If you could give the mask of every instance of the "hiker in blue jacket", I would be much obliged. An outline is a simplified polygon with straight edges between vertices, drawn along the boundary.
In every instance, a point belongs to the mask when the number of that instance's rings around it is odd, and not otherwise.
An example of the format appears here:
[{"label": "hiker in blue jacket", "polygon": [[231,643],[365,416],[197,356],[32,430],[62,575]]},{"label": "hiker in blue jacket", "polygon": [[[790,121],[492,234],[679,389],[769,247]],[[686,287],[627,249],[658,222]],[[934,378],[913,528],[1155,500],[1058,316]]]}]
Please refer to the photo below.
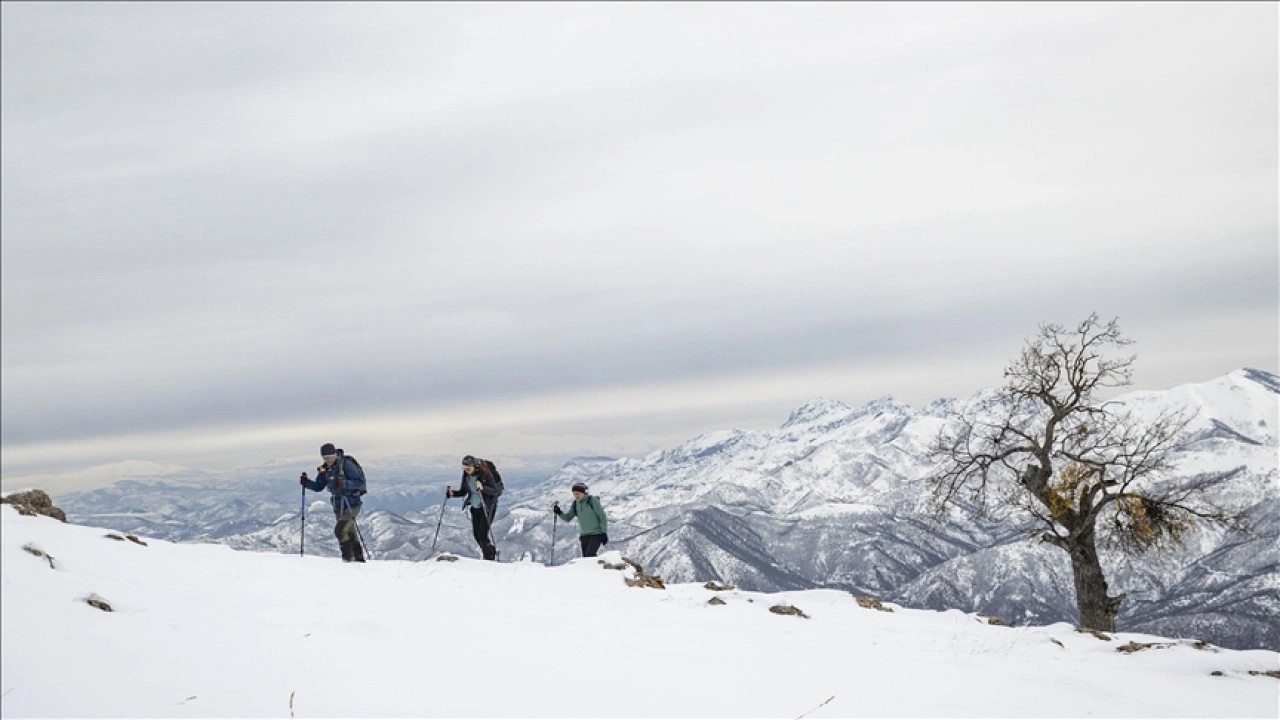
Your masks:
[{"label": "hiker in blue jacket", "polygon": [[366,481],[363,471],[358,462],[330,443],[321,446],[323,463],[317,467],[317,478],[312,482],[305,471],[301,474],[300,483],[303,487],[317,492],[327,489],[331,494],[331,503],[337,520],[334,533],[339,542],[344,562],[365,562],[364,553],[357,534],[355,520],[362,506],[362,497],[366,492]]}]

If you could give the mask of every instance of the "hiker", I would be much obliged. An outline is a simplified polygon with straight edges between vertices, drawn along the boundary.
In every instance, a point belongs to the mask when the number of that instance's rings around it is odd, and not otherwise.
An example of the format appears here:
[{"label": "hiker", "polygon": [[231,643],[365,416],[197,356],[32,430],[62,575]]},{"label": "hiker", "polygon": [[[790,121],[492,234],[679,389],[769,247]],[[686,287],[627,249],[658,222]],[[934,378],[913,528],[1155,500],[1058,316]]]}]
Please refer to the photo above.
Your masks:
[{"label": "hiker", "polygon": [[553,505],[554,515],[567,522],[577,517],[579,526],[582,557],[596,557],[599,548],[608,542],[607,529],[607,517],[598,498],[587,493],[588,487],[580,482],[574,484],[571,489],[574,498],[573,505],[568,512],[563,512],[557,500]]},{"label": "hiker", "polygon": [[355,520],[362,506],[362,497],[366,492],[366,480],[362,469],[357,461],[329,442],[320,447],[323,463],[317,467],[317,478],[312,482],[305,471],[300,475],[300,483],[303,487],[317,492],[327,489],[331,494],[331,503],[337,519],[334,534],[339,540],[343,562],[365,562],[364,552],[358,537]]},{"label": "hiker", "polygon": [[456,490],[449,486],[445,488],[446,498],[464,497],[463,506],[470,510],[474,538],[480,547],[485,560],[497,560],[498,552],[492,540],[491,531],[491,523],[496,513],[499,490],[498,484],[486,461],[480,460],[471,455],[463,457],[462,466],[463,472],[460,489]]}]

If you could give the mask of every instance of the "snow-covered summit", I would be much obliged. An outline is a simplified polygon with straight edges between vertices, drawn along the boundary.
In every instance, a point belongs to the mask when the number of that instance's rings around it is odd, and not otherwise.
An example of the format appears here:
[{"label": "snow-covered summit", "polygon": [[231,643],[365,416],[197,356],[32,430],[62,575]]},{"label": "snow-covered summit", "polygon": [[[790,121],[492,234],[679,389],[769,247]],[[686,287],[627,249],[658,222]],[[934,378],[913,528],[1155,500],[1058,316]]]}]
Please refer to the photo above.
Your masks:
[{"label": "snow-covered summit", "polygon": [[1280,445],[1280,378],[1270,373],[1253,369],[1240,369],[1206,382],[1185,384],[1163,391],[1138,391],[1121,396],[1117,401],[1139,413],[1152,416],[1165,409],[1183,409],[1194,415],[1188,430],[1201,435],[1231,434],[1249,443],[1273,447]]},{"label": "snow-covered summit", "polygon": [[835,416],[847,414],[853,410],[850,406],[840,401],[823,398],[816,398],[794,409],[782,427],[787,428],[809,423]]}]

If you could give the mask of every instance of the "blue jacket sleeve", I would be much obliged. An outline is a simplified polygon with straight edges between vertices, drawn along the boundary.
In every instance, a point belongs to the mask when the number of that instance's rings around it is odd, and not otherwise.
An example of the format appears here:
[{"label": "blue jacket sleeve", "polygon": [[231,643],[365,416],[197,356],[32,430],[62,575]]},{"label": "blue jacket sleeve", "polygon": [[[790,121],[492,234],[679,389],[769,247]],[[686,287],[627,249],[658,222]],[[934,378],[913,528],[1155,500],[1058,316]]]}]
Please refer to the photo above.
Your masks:
[{"label": "blue jacket sleeve", "polygon": [[316,478],[308,480],[305,486],[308,489],[317,492],[324,490],[327,484],[324,478],[323,474],[318,474]]}]

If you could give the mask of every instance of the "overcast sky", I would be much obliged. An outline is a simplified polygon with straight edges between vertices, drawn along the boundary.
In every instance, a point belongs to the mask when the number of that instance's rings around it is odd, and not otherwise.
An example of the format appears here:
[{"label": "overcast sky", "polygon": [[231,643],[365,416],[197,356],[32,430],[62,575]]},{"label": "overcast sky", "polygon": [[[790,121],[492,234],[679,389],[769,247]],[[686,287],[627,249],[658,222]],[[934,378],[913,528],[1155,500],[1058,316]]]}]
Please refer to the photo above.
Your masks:
[{"label": "overcast sky", "polygon": [[1276,4],[512,4],[4,3],[2,20],[3,470],[5,478],[134,458],[216,468],[317,453],[328,440],[359,454],[642,454],[714,429],[773,427],[814,396],[857,404],[887,395],[917,405],[991,386],[1040,321],[1074,323],[1096,310],[1136,340],[1138,389],[1205,381],[1241,367],[1279,369],[1278,13]]}]

